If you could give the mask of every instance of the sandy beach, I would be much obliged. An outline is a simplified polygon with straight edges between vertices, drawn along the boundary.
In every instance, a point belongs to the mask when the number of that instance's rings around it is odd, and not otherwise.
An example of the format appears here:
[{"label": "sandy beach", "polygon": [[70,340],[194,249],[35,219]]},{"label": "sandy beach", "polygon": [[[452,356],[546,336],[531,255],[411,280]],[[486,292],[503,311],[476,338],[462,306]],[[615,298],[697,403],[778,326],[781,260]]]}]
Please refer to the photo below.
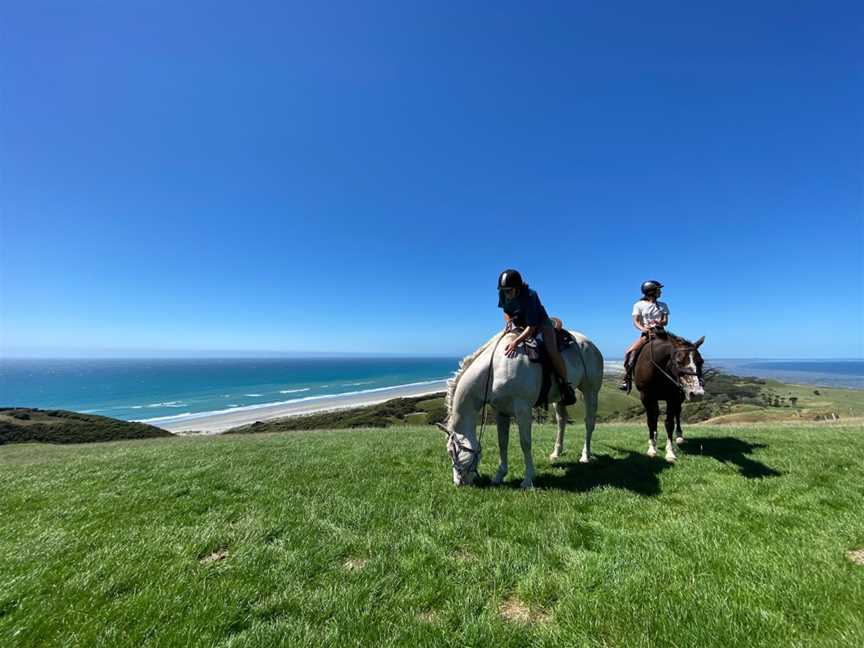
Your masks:
[{"label": "sandy beach", "polygon": [[[438,393],[446,390],[446,380],[411,385],[403,385],[356,393],[332,395],[297,399],[282,403],[267,405],[256,405],[215,412],[181,415],[175,417],[145,420],[148,423],[174,433],[188,433],[195,432],[209,434],[218,434],[231,428],[289,416],[296,416],[318,412],[361,407],[380,403],[391,399],[403,397],[413,397]],[[621,361],[606,361],[604,370],[607,376],[619,374],[624,370]]]},{"label": "sandy beach", "polygon": [[317,412],[366,406],[401,397],[413,397],[438,393],[446,390],[446,380],[414,385],[403,385],[355,394],[343,394],[302,399],[271,405],[252,406],[211,413],[194,414],[148,421],[148,423],[174,433],[198,432],[210,434],[218,434],[231,428],[262,421]]}]

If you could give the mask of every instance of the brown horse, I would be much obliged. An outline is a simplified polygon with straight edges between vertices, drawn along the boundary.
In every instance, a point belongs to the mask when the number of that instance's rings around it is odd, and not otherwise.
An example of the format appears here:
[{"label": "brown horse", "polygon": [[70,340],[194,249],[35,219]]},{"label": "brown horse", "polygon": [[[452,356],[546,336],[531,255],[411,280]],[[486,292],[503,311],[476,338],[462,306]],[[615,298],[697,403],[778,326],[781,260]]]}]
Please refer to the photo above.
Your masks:
[{"label": "brown horse", "polygon": [[674,434],[676,430],[676,422],[680,421],[681,407],[685,400],[698,400],[704,395],[703,360],[697,348],[704,342],[704,336],[694,343],[675,336],[669,335],[652,339],[642,348],[634,369],[634,382],[646,411],[649,439],[648,456],[656,457],[656,437],[659,414],[659,401],[666,401],[666,413],[665,426],[667,434],[666,460],[672,462],[676,461]]}]

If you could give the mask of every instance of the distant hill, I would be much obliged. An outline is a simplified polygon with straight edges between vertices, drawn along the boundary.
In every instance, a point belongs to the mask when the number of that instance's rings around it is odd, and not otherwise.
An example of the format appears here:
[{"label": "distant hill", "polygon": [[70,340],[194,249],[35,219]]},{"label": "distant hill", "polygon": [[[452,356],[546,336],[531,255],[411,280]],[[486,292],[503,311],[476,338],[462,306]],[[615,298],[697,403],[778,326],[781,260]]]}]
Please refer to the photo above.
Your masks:
[{"label": "distant hill", "polygon": [[173,436],[170,432],[147,424],[119,420],[100,416],[83,414],[61,410],[45,410],[26,408],[0,408],[0,445],[11,443],[35,443],[68,444],[99,442],[132,439],[141,439]]}]

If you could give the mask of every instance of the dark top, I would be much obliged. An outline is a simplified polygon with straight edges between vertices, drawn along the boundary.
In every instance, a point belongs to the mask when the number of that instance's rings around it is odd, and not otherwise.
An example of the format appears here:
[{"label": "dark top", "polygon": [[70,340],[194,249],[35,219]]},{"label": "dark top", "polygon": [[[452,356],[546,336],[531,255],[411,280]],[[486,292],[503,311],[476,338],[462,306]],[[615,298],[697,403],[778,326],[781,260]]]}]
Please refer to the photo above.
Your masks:
[{"label": "dark top", "polygon": [[514,324],[519,327],[532,326],[542,327],[548,323],[549,317],[536,292],[526,287],[522,288],[517,296],[510,300],[505,299],[502,293],[499,293],[499,301],[498,306],[503,309],[505,313],[509,315]]}]

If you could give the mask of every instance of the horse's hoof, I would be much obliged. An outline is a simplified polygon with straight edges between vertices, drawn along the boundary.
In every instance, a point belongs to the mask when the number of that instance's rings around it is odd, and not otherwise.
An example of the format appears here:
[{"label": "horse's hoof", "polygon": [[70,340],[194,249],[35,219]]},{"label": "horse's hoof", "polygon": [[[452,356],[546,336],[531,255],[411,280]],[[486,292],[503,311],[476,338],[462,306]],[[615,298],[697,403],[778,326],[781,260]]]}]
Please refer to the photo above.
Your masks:
[{"label": "horse's hoof", "polygon": [[534,488],[533,481],[529,480],[526,479],[521,482],[520,487],[521,489],[526,490],[534,490]]},{"label": "horse's hoof", "polygon": [[684,444],[685,442],[685,438],[682,436],[680,436],[676,438],[676,444]]},{"label": "horse's hoof", "polygon": [[557,460],[558,459],[564,454],[566,454],[564,452],[556,449],[550,454],[549,459],[553,461]]},{"label": "horse's hoof", "polygon": [[668,463],[675,463],[677,460],[677,456],[673,454],[666,454],[665,459]]},{"label": "horse's hoof", "polygon": [[651,458],[657,457],[656,456],[657,452],[656,451],[654,448],[649,448],[647,452],[647,456]]},{"label": "horse's hoof", "polygon": [[583,464],[587,464],[590,462],[590,458],[587,454],[582,454],[579,459],[579,463]]}]

